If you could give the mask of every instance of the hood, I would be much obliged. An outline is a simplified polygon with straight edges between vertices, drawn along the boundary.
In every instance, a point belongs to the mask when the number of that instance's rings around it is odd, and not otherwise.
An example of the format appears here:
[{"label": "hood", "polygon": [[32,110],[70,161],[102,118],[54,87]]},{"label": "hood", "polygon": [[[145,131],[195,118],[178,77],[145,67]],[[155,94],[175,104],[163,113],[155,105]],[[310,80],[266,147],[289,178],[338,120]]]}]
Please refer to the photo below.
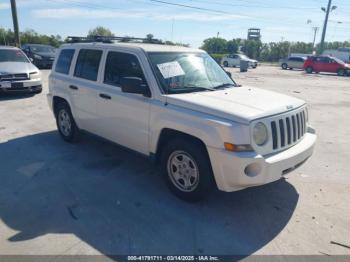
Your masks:
[{"label": "hood", "polygon": [[251,87],[236,87],[227,89],[215,91],[168,95],[168,103],[223,118],[242,123],[248,123],[253,120],[289,111],[297,108],[305,104],[303,100],[263,89]]},{"label": "hood", "polygon": [[53,58],[55,57],[55,53],[51,52],[33,52],[33,54],[39,55],[45,57]]},{"label": "hood", "polygon": [[18,62],[1,62],[0,65],[0,74],[11,74],[24,73],[28,73],[36,71],[38,71],[38,70],[32,63]]}]

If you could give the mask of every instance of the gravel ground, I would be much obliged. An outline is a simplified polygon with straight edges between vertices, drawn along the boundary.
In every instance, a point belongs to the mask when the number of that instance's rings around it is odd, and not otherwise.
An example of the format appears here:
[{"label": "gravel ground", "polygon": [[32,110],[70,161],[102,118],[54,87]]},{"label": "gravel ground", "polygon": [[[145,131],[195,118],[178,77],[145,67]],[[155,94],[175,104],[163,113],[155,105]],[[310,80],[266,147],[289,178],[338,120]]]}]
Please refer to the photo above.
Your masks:
[{"label": "gravel ground", "polygon": [[264,88],[302,98],[310,104],[310,119],[319,136],[315,153],[305,165],[287,175],[285,179],[265,186],[232,193],[217,192],[202,203],[190,204],[178,200],[167,189],[157,171],[145,158],[112,144],[85,135],[79,144],[71,145],[63,142],[56,131],[54,119],[46,101],[48,70],[43,71],[44,93],[34,96],[0,97],[0,254],[45,254],[56,255],[79,254],[238,254],[242,255],[259,254],[308,254],[321,255],[350,254],[350,249],[333,242],[350,246],[350,176],[348,164],[350,159],[350,78],[321,74],[306,75],[301,71],[283,71],[276,67],[263,66],[245,73],[239,73],[237,69],[229,69],[238,83]]}]

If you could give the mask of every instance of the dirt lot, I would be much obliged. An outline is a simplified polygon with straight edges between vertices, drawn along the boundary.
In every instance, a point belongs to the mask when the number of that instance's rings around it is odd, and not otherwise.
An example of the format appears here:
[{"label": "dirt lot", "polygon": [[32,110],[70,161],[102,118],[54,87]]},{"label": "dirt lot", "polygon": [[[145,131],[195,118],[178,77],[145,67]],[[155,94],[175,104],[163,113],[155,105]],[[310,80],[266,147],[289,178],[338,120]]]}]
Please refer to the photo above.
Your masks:
[{"label": "dirt lot", "polygon": [[48,71],[43,71],[45,82],[43,93],[32,97],[1,97],[0,103],[0,254],[187,254],[330,254],[350,254],[350,249],[330,242],[333,241],[350,246],[350,174],[349,170],[350,150],[350,79],[331,75],[306,75],[300,71],[284,71],[274,67],[265,66],[245,73],[239,73],[237,69],[231,69],[234,78],[241,84],[258,86],[305,99],[310,105],[310,118],[319,135],[315,154],[307,163],[278,182],[265,186],[232,193],[216,193],[203,203],[189,204],[180,201],[169,193],[156,169],[143,157],[86,135],[79,144],[71,145],[63,142],[59,137],[55,127],[55,123],[46,101]]}]

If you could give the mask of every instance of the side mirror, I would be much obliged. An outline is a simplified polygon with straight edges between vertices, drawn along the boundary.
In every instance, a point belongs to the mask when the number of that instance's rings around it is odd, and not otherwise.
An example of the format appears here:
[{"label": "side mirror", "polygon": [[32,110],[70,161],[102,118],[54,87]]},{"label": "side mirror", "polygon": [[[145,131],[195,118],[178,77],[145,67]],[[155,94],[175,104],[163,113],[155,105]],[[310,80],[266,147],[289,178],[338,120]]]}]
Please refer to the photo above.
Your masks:
[{"label": "side mirror", "polygon": [[151,94],[149,88],[144,82],[141,78],[135,77],[123,77],[120,82],[122,92],[127,93],[141,94],[146,97],[151,97]]},{"label": "side mirror", "polygon": [[32,64],[34,62],[33,58],[30,57],[29,59]]}]

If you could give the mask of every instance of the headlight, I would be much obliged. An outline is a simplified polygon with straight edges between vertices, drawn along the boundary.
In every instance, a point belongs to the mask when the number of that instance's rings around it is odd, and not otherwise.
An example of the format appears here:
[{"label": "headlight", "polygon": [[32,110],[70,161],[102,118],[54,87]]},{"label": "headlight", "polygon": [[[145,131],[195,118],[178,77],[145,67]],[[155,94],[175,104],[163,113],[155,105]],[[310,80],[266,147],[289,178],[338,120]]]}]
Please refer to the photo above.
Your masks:
[{"label": "headlight", "polygon": [[254,127],[253,132],[253,138],[255,143],[260,146],[264,145],[267,142],[268,138],[268,134],[267,127],[262,122],[258,122]]},{"label": "headlight", "polygon": [[41,60],[42,58],[42,56],[34,54],[34,58],[37,59]]},{"label": "headlight", "polygon": [[41,74],[38,72],[34,72],[30,73],[30,79],[33,80],[37,80],[41,78]]}]

